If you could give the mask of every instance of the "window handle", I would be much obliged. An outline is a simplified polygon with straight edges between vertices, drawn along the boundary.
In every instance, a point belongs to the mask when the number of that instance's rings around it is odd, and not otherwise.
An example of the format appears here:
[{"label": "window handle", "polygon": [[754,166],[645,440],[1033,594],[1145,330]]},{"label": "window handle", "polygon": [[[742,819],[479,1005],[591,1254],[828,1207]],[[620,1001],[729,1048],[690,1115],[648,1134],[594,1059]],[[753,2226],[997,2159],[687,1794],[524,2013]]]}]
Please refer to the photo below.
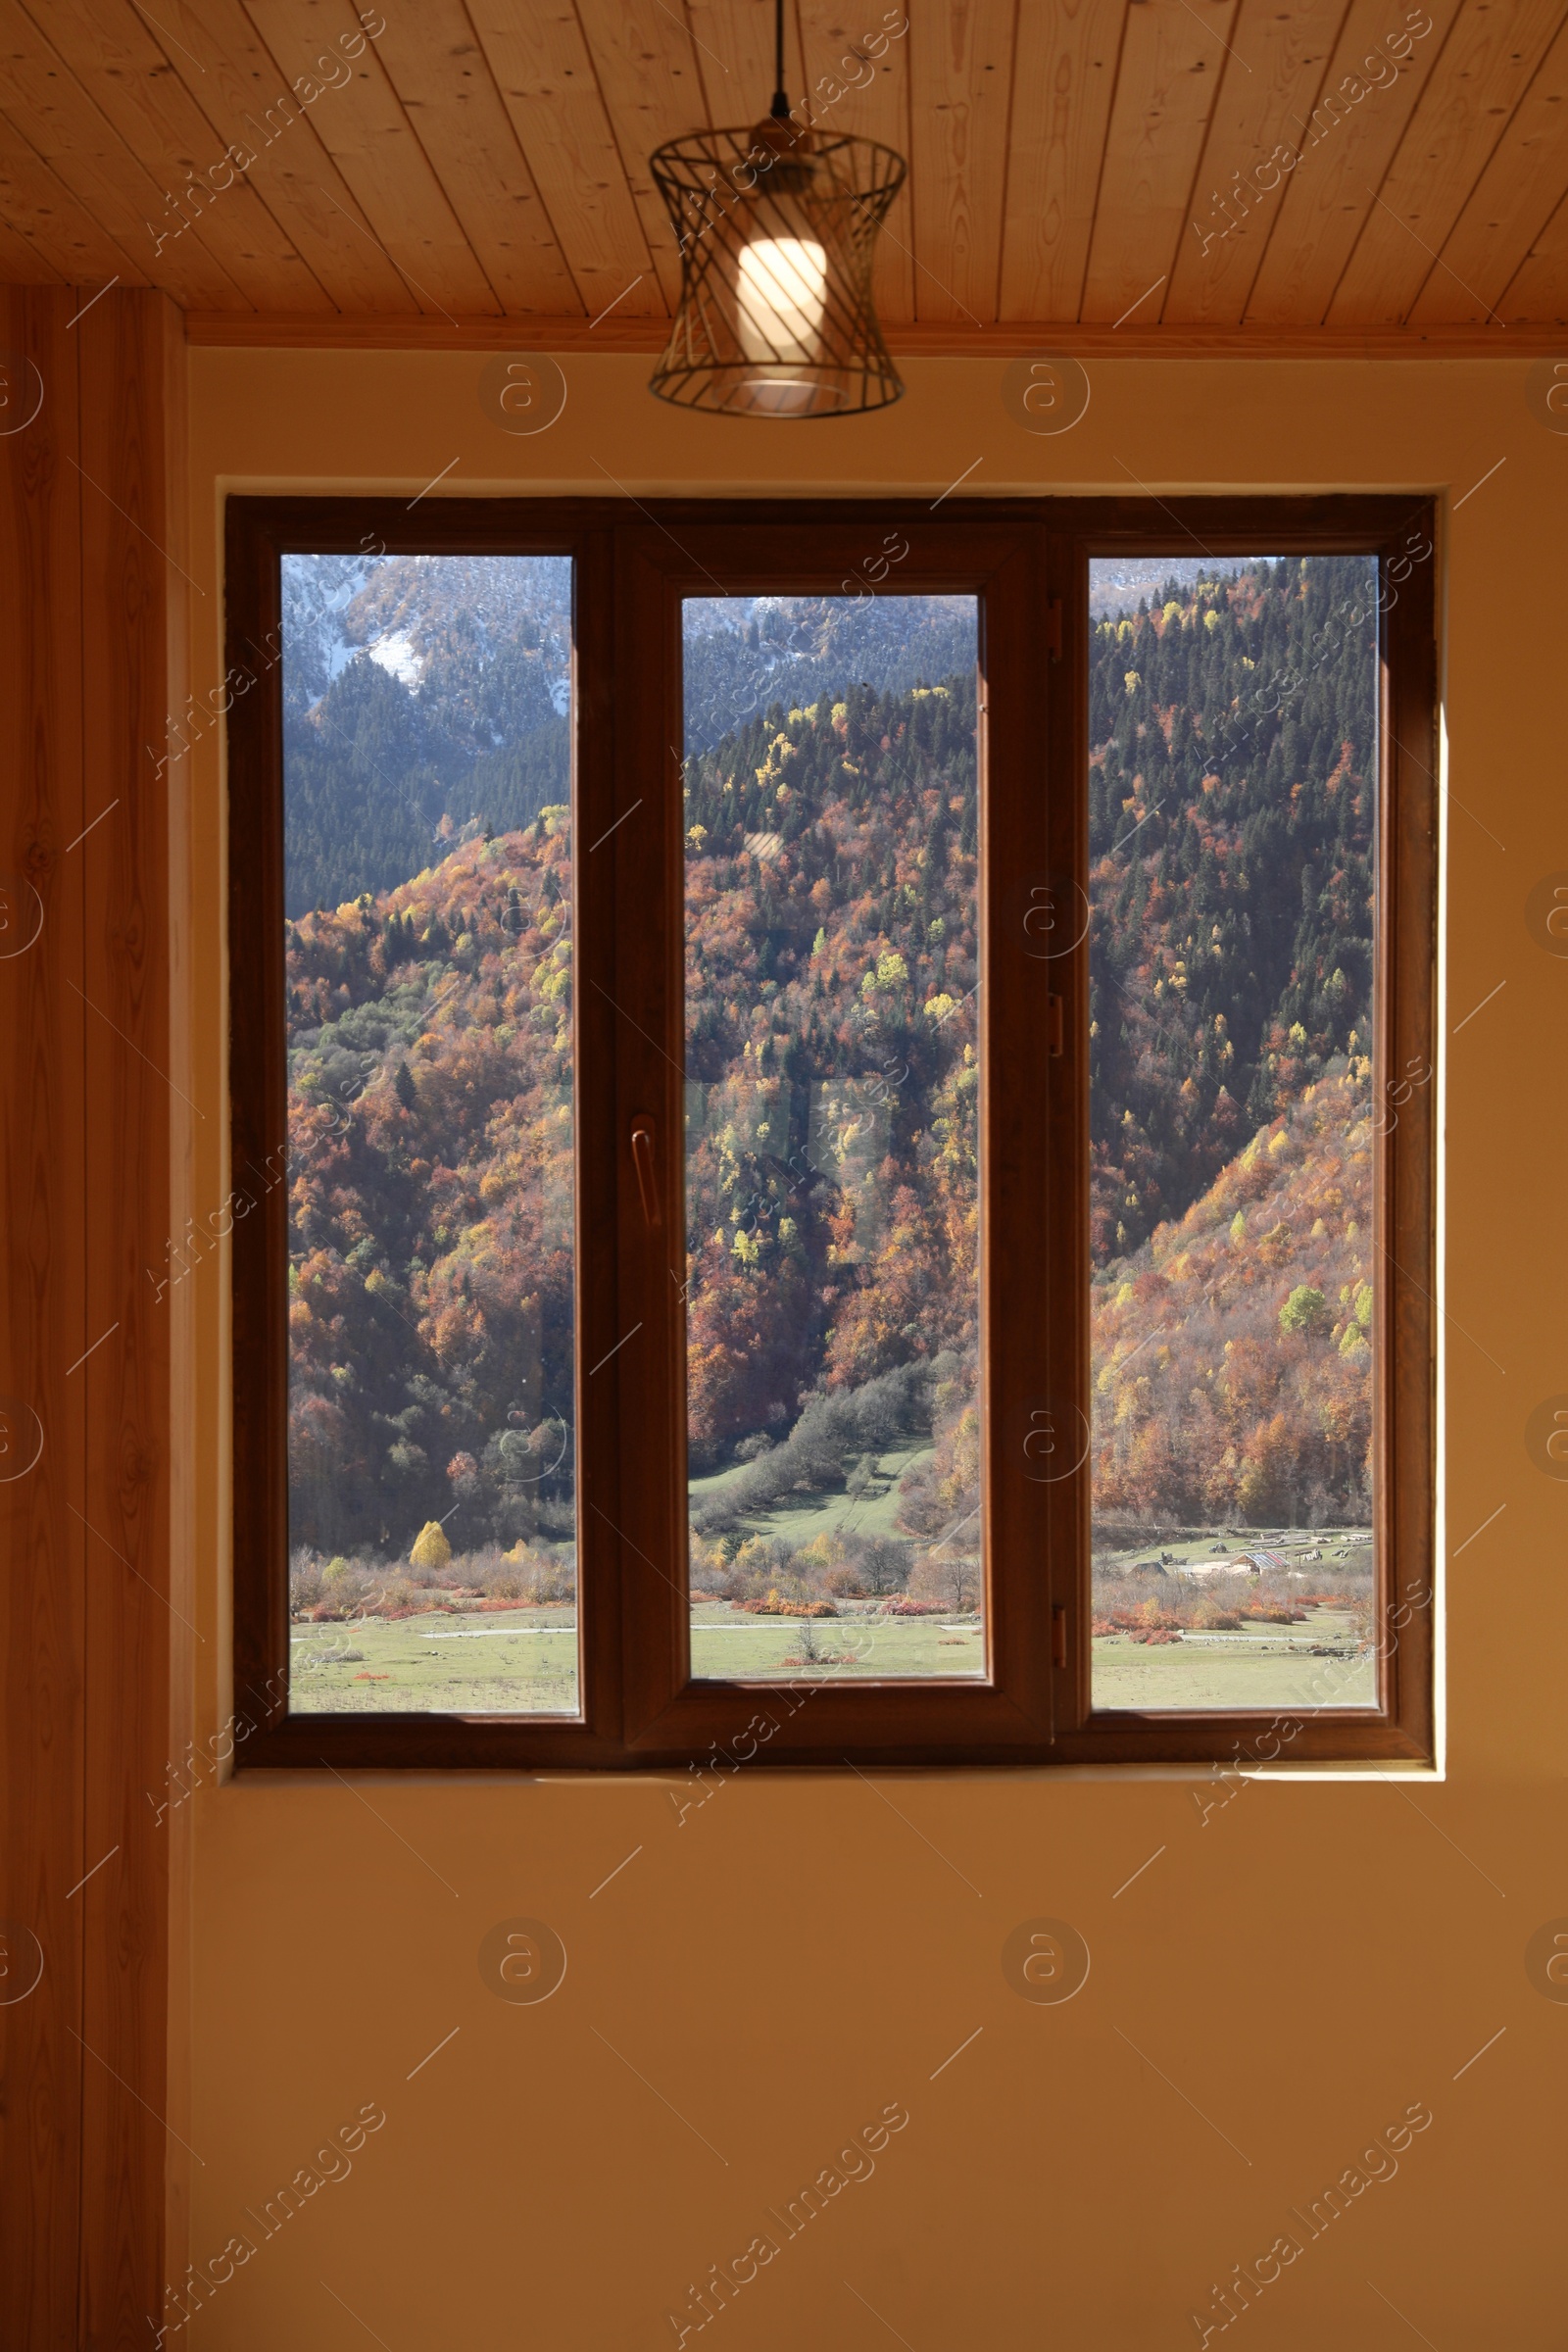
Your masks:
[{"label": "window handle", "polygon": [[650,1119],[639,1117],[633,1121],[630,1133],[631,1150],[645,1219],[650,1230],[657,1230],[662,1222],[656,1169],[654,1129]]}]

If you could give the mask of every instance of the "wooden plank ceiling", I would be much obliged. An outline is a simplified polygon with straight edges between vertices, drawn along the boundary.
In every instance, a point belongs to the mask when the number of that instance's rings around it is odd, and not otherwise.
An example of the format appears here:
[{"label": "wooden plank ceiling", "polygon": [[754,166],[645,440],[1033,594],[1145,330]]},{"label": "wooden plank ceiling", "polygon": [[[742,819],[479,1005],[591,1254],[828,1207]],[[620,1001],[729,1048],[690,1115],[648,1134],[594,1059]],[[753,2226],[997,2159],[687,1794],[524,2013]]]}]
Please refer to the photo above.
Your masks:
[{"label": "wooden plank ceiling", "polygon": [[[789,83],[825,125],[887,141],[911,165],[882,244],[877,298],[896,349],[1027,346],[1035,325],[1084,339],[1262,347],[1283,337],[1501,349],[1568,318],[1568,0],[787,0]],[[657,345],[679,289],[675,242],[646,167],[651,148],[685,131],[755,121],[771,92],[771,0],[393,0],[362,12],[341,0],[0,0],[0,281],[162,286],[204,340],[493,338],[510,318],[547,322],[553,338],[629,348]]]}]

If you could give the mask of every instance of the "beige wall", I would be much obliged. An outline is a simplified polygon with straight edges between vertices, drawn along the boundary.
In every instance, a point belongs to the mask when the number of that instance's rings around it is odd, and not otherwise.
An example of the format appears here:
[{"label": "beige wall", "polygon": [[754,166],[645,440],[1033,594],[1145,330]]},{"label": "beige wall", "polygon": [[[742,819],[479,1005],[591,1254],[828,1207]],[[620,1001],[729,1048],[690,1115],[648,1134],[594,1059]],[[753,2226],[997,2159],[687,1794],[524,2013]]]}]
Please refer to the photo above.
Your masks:
[{"label": "beige wall", "polygon": [[[715,2324],[732,2351],[780,2347],[1094,2345],[1128,2352],[1198,2342],[1189,2316],[1415,2101],[1435,2120],[1239,2323],[1257,2350],[1403,2344],[1528,2351],[1560,2342],[1561,2111],[1568,2017],[1526,1982],[1526,1938],[1568,1903],[1561,1862],[1565,1492],[1534,1469],[1522,1443],[1529,1410],[1568,1381],[1561,1352],[1564,964],[1533,943],[1523,909],[1532,883],[1568,862],[1559,667],[1568,443],[1535,421],[1515,364],[1096,364],[1089,415],[1059,439],[1026,435],[1004,412],[1001,363],[911,362],[907,400],[886,417],[806,427],[699,421],[655,404],[634,358],[566,359],[566,413],[537,439],[507,437],[480,411],[477,356],[193,352],[191,359],[194,685],[219,678],[223,489],[419,490],[456,457],[451,491],[879,489],[933,499],[975,462],[965,491],[1434,488],[1451,501],[1442,556],[1447,751],[1446,1522],[1448,1533],[1446,1774],[1384,1788],[1368,1773],[1261,1781],[1201,1821],[1195,1773],[741,1777],[682,1825],[658,1780],[240,1780],[194,1801],[191,2255],[204,2262],[367,2101],[387,2116],[352,2163],[216,2294],[198,2339],[222,2352],[331,2352],[377,2337],[394,2352],[498,2345],[673,2346],[666,2314],[894,2100],[910,2122]],[[222,1200],[222,778],[213,737],[189,759],[189,1090],[200,1104],[192,1207]],[[226,1709],[222,1269],[195,1275],[192,1559],[200,1626],[198,1737]],[[569,1947],[568,1978],[547,2005],[509,2008],[482,1988],[474,1956],[488,1927],[517,1913],[549,1920]],[[1007,1932],[1040,1913],[1074,1922],[1094,1952],[1084,1992],[1059,2009],[1015,1998],[998,1965]]]}]

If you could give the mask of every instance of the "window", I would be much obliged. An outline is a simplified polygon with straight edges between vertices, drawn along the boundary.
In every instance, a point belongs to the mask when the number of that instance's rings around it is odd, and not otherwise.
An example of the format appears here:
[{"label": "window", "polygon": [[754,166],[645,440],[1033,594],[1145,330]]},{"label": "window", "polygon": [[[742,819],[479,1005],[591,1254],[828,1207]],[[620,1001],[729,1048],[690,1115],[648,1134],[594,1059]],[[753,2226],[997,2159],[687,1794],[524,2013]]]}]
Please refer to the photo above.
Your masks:
[{"label": "window", "polygon": [[249,1762],[512,1765],[1417,1756],[1431,1752],[1434,566],[1429,512],[1407,500],[717,505],[233,500],[228,526],[237,1704]]}]

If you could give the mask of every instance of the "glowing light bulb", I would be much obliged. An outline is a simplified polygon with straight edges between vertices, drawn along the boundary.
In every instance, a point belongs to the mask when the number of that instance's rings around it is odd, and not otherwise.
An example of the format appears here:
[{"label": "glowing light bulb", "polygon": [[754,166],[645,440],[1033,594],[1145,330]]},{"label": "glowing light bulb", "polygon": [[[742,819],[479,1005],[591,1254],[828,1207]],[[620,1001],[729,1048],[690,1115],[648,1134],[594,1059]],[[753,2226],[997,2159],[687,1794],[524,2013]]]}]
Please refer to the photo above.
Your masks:
[{"label": "glowing light bulb", "polygon": [[749,241],[740,251],[738,280],[738,327],[742,347],[748,361],[808,365],[818,357],[827,291],[827,253],[822,243],[793,236],[765,236]]}]

